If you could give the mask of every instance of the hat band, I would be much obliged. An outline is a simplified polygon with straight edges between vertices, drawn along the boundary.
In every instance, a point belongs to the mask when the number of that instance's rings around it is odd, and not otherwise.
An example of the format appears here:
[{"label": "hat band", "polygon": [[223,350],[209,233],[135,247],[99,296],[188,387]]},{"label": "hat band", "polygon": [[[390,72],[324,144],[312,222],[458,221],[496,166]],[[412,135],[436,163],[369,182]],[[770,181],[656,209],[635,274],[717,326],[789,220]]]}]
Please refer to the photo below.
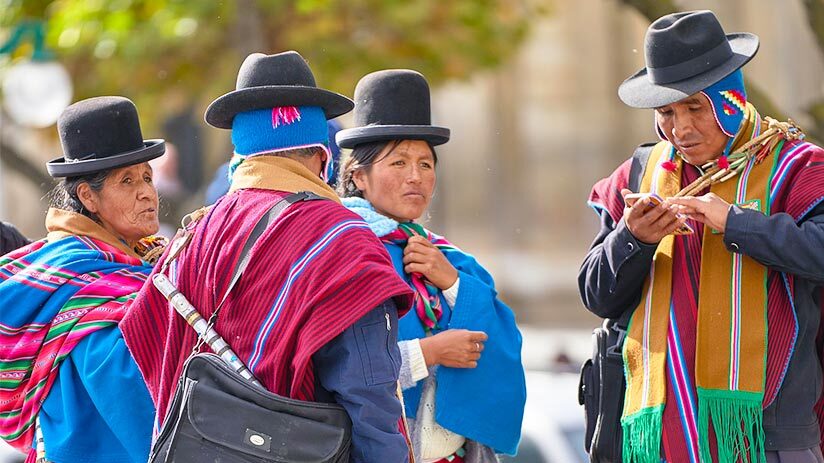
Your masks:
[{"label": "hat band", "polygon": [[647,71],[650,81],[655,84],[666,84],[681,81],[703,73],[718,66],[729,59],[733,54],[729,43],[725,38],[720,44],[700,55],[683,62],[669,66],[661,67],[653,67],[647,66]]}]

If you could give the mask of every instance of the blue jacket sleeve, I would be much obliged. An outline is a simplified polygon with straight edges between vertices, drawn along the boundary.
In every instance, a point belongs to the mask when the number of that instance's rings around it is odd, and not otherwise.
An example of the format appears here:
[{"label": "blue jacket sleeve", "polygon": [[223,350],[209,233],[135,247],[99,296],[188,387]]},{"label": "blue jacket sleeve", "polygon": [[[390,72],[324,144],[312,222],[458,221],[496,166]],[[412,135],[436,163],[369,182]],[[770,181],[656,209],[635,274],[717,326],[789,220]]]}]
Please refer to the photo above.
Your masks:
[{"label": "blue jacket sleeve", "polygon": [[333,395],[335,401],[345,408],[352,420],[352,462],[361,463],[381,461],[402,463],[408,461],[408,449],[405,437],[400,433],[398,425],[401,414],[401,405],[397,395],[397,384],[400,365],[400,353],[397,343],[398,317],[395,303],[390,299],[368,313],[315,353],[313,357],[314,368],[319,384]]},{"label": "blue jacket sleeve", "polygon": [[728,213],[724,241],[728,251],[742,253],[775,270],[817,282],[824,282],[824,206],[822,202],[808,214],[797,224],[789,214],[781,213],[768,216],[758,211],[732,206]]},{"label": "blue jacket sleeve", "polygon": [[147,461],[152,438],[152,428],[155,412],[154,406],[140,372],[124,341],[119,328],[113,327],[98,331],[84,338],[71,352],[72,360],[83,384],[100,415],[135,463]]},{"label": "blue jacket sleeve", "polygon": [[639,299],[643,284],[648,275],[657,245],[652,245],[641,242],[633,236],[622,219],[616,224],[607,212],[600,211],[601,228],[580,268],[578,278],[579,290],[584,306],[597,316],[604,318],[617,318],[626,310],[633,307]]}]

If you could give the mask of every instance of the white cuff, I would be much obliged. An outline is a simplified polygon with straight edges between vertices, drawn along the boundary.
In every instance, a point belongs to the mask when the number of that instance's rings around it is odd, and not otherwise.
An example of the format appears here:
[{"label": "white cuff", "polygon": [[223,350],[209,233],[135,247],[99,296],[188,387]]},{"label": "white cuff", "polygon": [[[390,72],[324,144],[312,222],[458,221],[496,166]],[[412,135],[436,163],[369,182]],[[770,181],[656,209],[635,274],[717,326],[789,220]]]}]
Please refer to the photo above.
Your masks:
[{"label": "white cuff", "polygon": [[460,282],[460,277],[458,277],[455,282],[452,286],[442,291],[443,296],[450,308],[454,307],[457,300]]},{"label": "white cuff", "polygon": [[417,382],[425,378],[429,375],[424,355],[421,348],[419,339],[414,339],[406,342],[409,363],[408,364],[413,381]]}]

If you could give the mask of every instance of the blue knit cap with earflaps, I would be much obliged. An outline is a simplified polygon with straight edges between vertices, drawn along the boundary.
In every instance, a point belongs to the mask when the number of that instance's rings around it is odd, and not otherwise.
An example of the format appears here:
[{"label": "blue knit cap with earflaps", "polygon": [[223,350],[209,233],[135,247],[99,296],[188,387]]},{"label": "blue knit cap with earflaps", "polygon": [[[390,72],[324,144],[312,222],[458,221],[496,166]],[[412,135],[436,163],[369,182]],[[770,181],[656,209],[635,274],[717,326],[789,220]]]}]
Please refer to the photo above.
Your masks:
[{"label": "blue knit cap with earflaps", "polygon": [[236,169],[246,158],[257,155],[286,150],[319,146],[327,153],[326,161],[320,177],[326,181],[334,171],[334,161],[330,151],[329,144],[327,120],[323,108],[311,106],[301,107],[279,107],[238,113],[234,118],[232,126],[232,140],[235,155],[230,162],[228,174],[230,181]]},{"label": "blue knit cap with earflaps", "polygon": [[[700,92],[709,99],[718,127],[730,138],[719,160],[719,165],[723,167],[729,164],[726,160],[732,147],[733,141],[738,132],[745,115],[747,102],[746,90],[744,84],[742,71],[739,69],[723,79]],[[674,162],[675,150],[672,150],[668,159],[662,165],[666,170],[674,170]],[[663,140],[667,139],[660,127],[656,124],[656,130],[659,137]]]}]

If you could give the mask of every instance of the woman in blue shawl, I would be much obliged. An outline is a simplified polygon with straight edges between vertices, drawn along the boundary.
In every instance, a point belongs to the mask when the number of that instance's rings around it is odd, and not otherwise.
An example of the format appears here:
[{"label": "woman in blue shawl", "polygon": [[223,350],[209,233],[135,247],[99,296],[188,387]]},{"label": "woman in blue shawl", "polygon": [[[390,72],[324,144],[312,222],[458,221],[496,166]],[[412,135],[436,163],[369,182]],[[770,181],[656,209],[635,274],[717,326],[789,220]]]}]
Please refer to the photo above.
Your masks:
[{"label": "woman in blue shawl", "polygon": [[407,70],[388,70],[371,73],[360,80],[355,91],[355,119],[357,127],[340,131],[336,140],[342,148],[354,148],[341,167],[339,191],[346,206],[360,215],[383,242],[397,270],[416,291],[415,308],[400,320],[399,336],[402,355],[401,382],[415,457],[423,463],[458,462],[478,463],[497,462],[496,453],[515,454],[519,440],[526,395],[524,373],[521,361],[521,336],[511,310],[498,299],[493,279],[475,259],[415,222],[428,207],[435,187],[437,158],[433,147],[449,140],[449,129],[431,126],[429,86],[422,74]]},{"label": "woman in blue shawl", "polygon": [[46,221],[49,236],[0,257],[0,437],[28,456],[26,461],[62,463],[145,462],[148,458],[155,412],[148,391],[117,326],[152,269],[149,262],[162,251],[162,240],[147,237],[158,231],[158,198],[148,161],[165,153],[163,140],[143,140],[134,103],[123,97],[98,97],[75,103],[65,110],[57,123],[65,156],[47,163],[50,175],[63,179],[55,188]]}]

